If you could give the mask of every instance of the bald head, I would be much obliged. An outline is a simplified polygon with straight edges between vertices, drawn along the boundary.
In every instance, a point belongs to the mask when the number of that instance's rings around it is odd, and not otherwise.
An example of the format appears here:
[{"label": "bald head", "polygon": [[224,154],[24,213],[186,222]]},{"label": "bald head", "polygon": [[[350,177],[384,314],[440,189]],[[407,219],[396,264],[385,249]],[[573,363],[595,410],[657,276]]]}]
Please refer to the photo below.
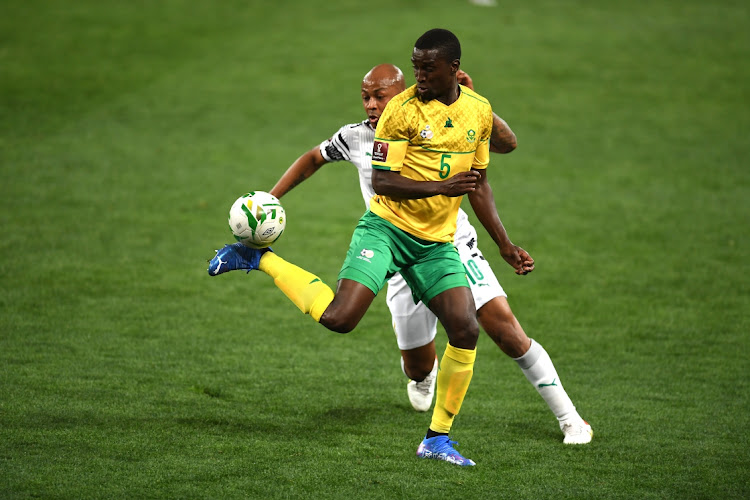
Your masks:
[{"label": "bald head", "polygon": [[364,108],[367,114],[370,125],[375,129],[380,116],[388,102],[396,95],[405,90],[404,76],[401,70],[393,64],[381,64],[371,69],[364,77],[362,81],[361,94]]},{"label": "bald head", "polygon": [[382,89],[393,87],[399,92],[405,90],[405,82],[403,73],[397,66],[390,64],[380,64],[371,69],[363,78],[363,87],[365,84],[372,85],[376,85],[377,88],[384,88]]}]

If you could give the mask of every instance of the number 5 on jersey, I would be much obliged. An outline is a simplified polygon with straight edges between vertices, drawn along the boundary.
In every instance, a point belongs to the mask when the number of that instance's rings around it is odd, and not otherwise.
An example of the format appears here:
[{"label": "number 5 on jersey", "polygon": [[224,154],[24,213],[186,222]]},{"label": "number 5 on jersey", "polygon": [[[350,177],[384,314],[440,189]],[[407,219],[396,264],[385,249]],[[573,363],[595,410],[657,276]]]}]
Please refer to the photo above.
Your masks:
[{"label": "number 5 on jersey", "polygon": [[441,179],[445,179],[449,177],[451,166],[447,163],[447,159],[451,158],[451,155],[445,153],[441,155],[440,167],[440,171],[439,175]]}]

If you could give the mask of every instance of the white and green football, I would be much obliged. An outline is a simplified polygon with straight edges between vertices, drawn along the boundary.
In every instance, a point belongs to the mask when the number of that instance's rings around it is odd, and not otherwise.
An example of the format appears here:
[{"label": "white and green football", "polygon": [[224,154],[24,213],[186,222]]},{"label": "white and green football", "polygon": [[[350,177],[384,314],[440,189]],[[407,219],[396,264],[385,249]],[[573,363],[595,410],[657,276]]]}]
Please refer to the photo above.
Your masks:
[{"label": "white and green football", "polygon": [[238,198],[231,207],[228,220],[230,228],[236,240],[251,248],[265,248],[277,241],[285,229],[286,221],[285,211],[277,198],[269,193],[261,191],[253,191]]}]

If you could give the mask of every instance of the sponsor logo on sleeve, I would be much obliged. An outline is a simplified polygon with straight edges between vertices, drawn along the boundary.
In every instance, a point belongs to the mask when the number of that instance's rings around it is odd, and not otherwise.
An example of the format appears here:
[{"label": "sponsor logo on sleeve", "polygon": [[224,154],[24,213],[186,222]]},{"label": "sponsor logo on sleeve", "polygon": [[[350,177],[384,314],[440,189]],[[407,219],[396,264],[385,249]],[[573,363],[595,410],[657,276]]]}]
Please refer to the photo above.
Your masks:
[{"label": "sponsor logo on sleeve", "polygon": [[378,162],[386,162],[387,158],[388,150],[388,144],[380,141],[375,141],[373,147],[372,160]]}]

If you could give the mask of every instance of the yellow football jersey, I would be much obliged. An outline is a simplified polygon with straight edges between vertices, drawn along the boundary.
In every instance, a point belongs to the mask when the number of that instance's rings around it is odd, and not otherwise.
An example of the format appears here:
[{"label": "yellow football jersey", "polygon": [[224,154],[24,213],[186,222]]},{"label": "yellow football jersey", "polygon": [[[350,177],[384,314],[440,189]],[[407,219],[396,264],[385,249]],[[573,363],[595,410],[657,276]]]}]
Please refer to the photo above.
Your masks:
[{"label": "yellow football jersey", "polygon": [[[400,172],[403,176],[420,181],[444,180],[460,172],[486,168],[489,162],[489,140],[493,123],[491,106],[488,101],[468,88],[461,86],[459,98],[449,106],[437,100],[423,102],[418,98],[415,85],[396,96],[389,102],[378,122],[373,149],[372,164],[373,168]],[[403,230],[423,240],[444,242],[452,241],[456,228],[457,213],[463,197],[449,197],[441,195],[420,199],[397,199],[379,195],[375,195],[370,202],[371,211]]]}]

